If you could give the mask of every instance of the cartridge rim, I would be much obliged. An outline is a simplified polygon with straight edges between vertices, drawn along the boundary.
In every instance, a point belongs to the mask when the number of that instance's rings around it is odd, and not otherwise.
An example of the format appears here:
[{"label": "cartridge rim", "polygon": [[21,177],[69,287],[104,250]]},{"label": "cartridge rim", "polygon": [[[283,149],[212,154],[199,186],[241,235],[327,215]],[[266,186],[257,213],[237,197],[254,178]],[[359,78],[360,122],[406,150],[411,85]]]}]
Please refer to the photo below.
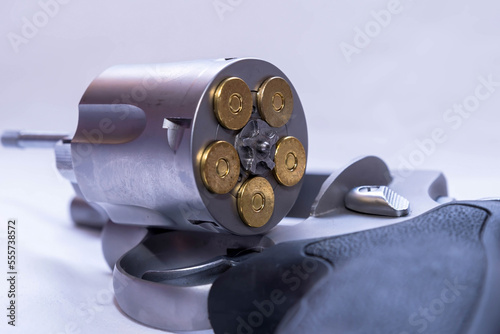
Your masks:
[{"label": "cartridge rim", "polygon": [[258,109],[261,116],[271,127],[280,127],[287,124],[292,115],[294,103],[292,91],[289,84],[282,77],[271,77],[264,81],[260,87],[258,93]]},{"label": "cartridge rim", "polygon": [[214,112],[219,123],[224,127],[231,130],[239,130],[247,124],[251,116],[253,107],[253,101],[250,89],[246,83],[241,79],[237,77],[230,77],[221,82],[217,88],[214,97]]},{"label": "cartridge rim", "polygon": [[238,212],[241,218],[248,226],[257,228],[265,225],[270,219],[274,211],[275,198],[273,189],[269,181],[262,177],[254,177],[254,178],[247,180],[240,188],[238,192],[237,199]]},{"label": "cartridge rim", "polygon": [[238,154],[235,148],[230,143],[223,141],[216,141],[208,146],[203,153],[201,161],[201,173],[203,182],[206,188],[210,191],[217,194],[225,194],[231,191],[237,183],[240,171],[240,162]]},{"label": "cartridge rim", "polygon": [[273,170],[276,180],[281,184],[285,186],[294,186],[302,179],[305,172],[306,164],[306,155],[304,147],[298,139],[292,136],[288,136],[280,139],[276,145],[276,151],[274,159],[275,167]]}]

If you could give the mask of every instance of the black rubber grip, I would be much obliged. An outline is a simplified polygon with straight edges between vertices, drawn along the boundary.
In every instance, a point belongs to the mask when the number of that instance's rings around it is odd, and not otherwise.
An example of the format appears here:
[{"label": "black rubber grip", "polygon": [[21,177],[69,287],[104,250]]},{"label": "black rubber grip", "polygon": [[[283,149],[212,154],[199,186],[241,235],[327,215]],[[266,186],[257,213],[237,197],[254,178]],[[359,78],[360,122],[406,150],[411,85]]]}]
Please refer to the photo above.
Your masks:
[{"label": "black rubber grip", "polygon": [[318,240],[283,243],[269,249],[221,275],[214,283],[209,296],[209,318],[216,334],[231,333],[391,333],[398,334],[421,333],[500,333],[500,201],[446,204],[408,221],[372,230]]}]

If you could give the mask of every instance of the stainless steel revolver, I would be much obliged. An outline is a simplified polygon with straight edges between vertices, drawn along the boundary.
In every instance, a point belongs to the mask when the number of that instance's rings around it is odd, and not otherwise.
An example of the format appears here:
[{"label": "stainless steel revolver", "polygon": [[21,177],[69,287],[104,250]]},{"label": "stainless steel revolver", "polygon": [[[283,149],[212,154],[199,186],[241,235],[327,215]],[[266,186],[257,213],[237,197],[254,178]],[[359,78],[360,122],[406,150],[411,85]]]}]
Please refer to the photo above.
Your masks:
[{"label": "stainless steel revolver", "polygon": [[258,59],[223,59],[170,64],[116,66],[104,72],[91,84],[80,101],[78,126],[74,136],[11,131],[3,135],[2,144],[13,147],[55,147],[57,170],[73,184],[76,194],[70,208],[75,223],[102,227],[103,253],[112,271],[116,298],[121,309],[130,317],[149,326],[171,331],[212,329],[217,333],[303,333],[312,332],[381,333],[444,332],[497,333],[500,326],[498,318],[500,241],[499,201],[458,202],[448,197],[445,177],[438,171],[416,171],[409,175],[391,171],[381,159],[371,156],[359,158],[331,175],[306,174],[308,145],[306,120],[301,102],[290,80],[276,66]]}]

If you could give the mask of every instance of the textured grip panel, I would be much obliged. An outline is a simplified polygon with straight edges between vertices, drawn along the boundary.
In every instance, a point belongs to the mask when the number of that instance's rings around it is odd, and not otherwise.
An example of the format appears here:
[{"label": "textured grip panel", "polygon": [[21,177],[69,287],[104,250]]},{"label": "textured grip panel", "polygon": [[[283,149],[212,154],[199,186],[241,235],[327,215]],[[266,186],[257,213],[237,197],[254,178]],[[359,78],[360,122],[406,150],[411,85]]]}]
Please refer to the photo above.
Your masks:
[{"label": "textured grip panel", "polygon": [[480,242],[480,231],[488,214],[483,210],[468,206],[449,205],[405,223],[341,237],[316,242],[306,247],[306,254],[321,257],[334,265],[334,275],[330,275],[325,283],[332,288],[318,290],[311,293],[308,299],[312,304],[302,315],[301,319],[294,319],[289,324],[296,323],[298,332],[320,324],[340,333],[424,333],[458,333],[470,322],[472,314],[485,273],[486,261],[484,250]]},{"label": "textured grip panel", "polygon": [[[486,316],[476,311],[483,298],[483,293],[489,289],[485,284],[488,268],[488,251],[498,252],[498,244],[486,247],[482,238],[490,210],[467,204],[448,204],[406,222],[362,232],[320,240],[285,243],[272,248],[222,275],[214,284],[209,299],[209,315],[215,333],[433,333],[466,333],[477,319]],[[489,326],[487,330],[497,334],[498,327]],[[500,208],[498,201],[494,206],[497,212]],[[498,229],[498,220],[490,219],[495,224]],[[489,321],[492,325],[495,318],[490,316]]]}]

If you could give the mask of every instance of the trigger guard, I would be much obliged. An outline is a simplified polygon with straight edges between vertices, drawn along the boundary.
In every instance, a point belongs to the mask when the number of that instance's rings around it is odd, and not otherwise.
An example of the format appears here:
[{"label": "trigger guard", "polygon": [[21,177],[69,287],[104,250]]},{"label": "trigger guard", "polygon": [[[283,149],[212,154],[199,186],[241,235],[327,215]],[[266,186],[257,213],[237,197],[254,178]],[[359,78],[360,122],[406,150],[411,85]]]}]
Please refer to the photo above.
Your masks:
[{"label": "trigger guard", "polygon": [[212,284],[194,285],[188,285],[184,286],[151,281],[143,278],[145,274],[153,270],[165,270],[177,268],[188,268],[226,254],[230,250],[265,249],[275,244],[265,236],[248,236],[244,237],[226,234],[197,232],[167,231],[146,238],[136,246],[123,255],[116,263],[113,273],[113,282],[116,299],[120,308],[130,317],[137,321],[149,326],[168,331],[190,331],[210,329],[211,327],[208,316],[208,295]]}]

